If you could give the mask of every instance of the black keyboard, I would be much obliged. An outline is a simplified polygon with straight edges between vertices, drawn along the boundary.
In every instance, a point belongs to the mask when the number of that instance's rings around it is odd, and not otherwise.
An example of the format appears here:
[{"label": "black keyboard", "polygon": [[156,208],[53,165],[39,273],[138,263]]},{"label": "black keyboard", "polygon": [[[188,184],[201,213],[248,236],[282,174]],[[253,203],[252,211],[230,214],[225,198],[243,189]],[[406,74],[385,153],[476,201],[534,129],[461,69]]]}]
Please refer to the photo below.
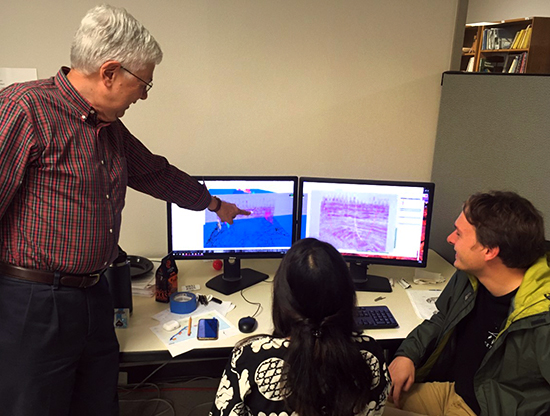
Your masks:
[{"label": "black keyboard", "polygon": [[387,306],[380,305],[378,306],[360,306],[356,307],[356,315],[355,319],[359,329],[371,329],[394,328],[398,327],[398,324],[393,315]]}]

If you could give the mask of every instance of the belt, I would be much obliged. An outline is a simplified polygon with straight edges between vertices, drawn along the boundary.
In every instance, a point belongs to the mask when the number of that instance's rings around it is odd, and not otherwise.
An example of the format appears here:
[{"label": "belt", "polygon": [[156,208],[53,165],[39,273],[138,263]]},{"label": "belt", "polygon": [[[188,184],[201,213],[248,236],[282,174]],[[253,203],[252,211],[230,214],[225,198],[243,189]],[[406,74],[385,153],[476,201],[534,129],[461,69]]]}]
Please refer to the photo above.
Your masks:
[{"label": "belt", "polygon": [[[55,282],[55,273],[53,272],[25,268],[1,262],[0,263],[0,273],[16,278],[29,281],[53,285]],[[87,288],[93,286],[99,282],[102,272],[80,275],[60,274],[59,280],[59,284],[65,286],[79,288]]]}]

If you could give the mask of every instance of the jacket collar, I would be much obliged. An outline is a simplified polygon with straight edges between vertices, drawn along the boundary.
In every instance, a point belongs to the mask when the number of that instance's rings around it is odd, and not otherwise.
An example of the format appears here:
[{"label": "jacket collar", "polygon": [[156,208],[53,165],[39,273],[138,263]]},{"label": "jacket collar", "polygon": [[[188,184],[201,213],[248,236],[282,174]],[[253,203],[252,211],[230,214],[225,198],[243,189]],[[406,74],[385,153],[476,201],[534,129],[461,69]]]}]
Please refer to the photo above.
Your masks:
[{"label": "jacket collar", "polygon": [[506,328],[513,322],[526,317],[549,311],[550,305],[550,278],[549,253],[538,259],[525,273],[523,280],[513,301],[513,309],[506,322]]}]

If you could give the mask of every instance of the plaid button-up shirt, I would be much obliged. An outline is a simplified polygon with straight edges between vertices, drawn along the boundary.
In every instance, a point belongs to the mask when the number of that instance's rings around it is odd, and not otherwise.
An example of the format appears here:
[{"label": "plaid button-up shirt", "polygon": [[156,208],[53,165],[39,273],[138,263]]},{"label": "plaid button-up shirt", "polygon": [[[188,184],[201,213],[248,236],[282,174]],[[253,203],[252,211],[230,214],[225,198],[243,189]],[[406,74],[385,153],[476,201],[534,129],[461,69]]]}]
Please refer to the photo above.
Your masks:
[{"label": "plaid button-up shirt", "polygon": [[24,267],[70,273],[87,273],[102,269],[111,263],[118,254],[117,247],[126,190],[127,186],[155,197],[192,210],[201,210],[207,207],[211,199],[207,189],[188,175],[169,164],[165,158],[153,154],[129,132],[120,120],[110,123],[100,121],[91,105],[75,90],[67,78],[68,68],[62,68],[55,77],[9,86],[0,92],[0,261]]}]

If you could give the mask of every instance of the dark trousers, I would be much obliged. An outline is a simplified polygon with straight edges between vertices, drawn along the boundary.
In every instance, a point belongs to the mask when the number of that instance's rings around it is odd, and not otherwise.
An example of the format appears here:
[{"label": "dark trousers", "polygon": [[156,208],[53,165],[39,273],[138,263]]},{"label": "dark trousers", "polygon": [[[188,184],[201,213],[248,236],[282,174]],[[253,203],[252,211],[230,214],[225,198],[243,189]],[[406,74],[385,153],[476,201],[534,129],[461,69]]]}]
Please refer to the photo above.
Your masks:
[{"label": "dark trousers", "polygon": [[93,287],[85,289],[61,287],[23,281],[18,279],[0,275],[0,414],[14,416],[87,416],[115,416],[119,414],[117,391],[119,348],[113,325],[113,308],[107,282],[104,277]]}]

